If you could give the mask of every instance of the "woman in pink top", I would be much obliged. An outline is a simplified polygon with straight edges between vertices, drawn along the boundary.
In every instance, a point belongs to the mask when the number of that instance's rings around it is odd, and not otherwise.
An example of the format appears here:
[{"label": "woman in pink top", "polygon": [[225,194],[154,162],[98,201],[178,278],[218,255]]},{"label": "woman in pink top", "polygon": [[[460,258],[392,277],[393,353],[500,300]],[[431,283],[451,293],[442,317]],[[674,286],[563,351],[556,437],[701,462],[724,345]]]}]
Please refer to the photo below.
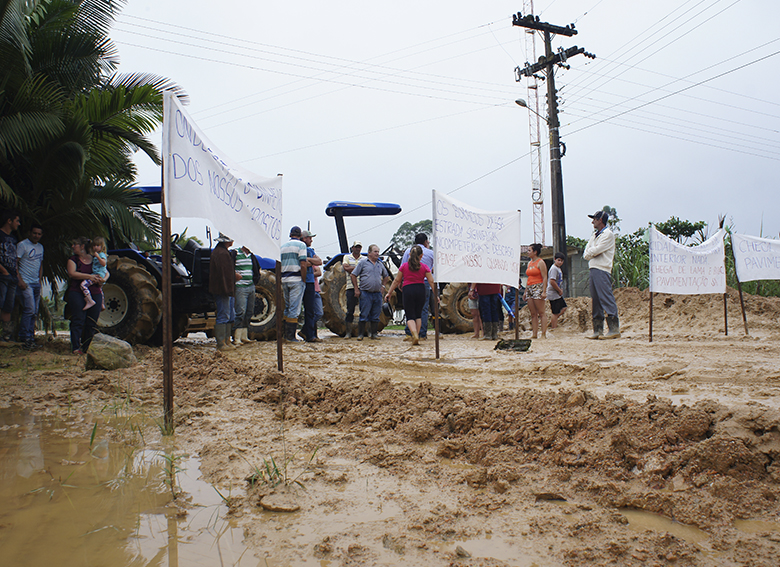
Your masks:
[{"label": "woman in pink top", "polygon": [[388,301],[393,291],[403,283],[402,291],[403,297],[403,303],[409,330],[412,335],[413,345],[419,345],[419,333],[422,323],[421,319],[423,307],[425,302],[425,292],[424,281],[427,279],[433,294],[438,300],[431,271],[421,260],[423,252],[421,246],[417,245],[411,248],[409,260],[401,266],[384,299]]}]

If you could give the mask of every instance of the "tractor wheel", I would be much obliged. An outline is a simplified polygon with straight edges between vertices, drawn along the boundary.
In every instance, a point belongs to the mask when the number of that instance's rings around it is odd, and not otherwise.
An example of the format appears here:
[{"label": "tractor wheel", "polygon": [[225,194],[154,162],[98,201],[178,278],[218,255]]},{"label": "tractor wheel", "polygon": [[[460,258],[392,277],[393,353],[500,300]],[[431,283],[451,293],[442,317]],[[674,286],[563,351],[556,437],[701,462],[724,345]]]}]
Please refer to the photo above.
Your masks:
[{"label": "tractor wheel", "polygon": [[254,314],[251,319],[248,331],[248,337],[253,340],[276,340],[276,323],[277,313],[283,313],[284,305],[276,306],[276,278],[274,273],[270,271],[262,270],[259,282],[256,285]]},{"label": "tractor wheel", "polygon": [[465,283],[449,283],[445,287],[441,295],[440,300],[439,311],[441,319],[440,324],[440,329],[442,333],[467,333],[473,331],[473,323],[470,310],[468,306],[468,296],[469,286]]},{"label": "tractor wheel", "polygon": [[[172,317],[172,341],[176,341],[177,339],[187,335],[187,329],[189,321],[189,316],[185,313],[174,313]],[[154,333],[147,343],[153,346],[162,346],[163,342],[162,331],[163,323],[161,318]]]},{"label": "tractor wheel", "polygon": [[[320,282],[321,288],[321,296],[323,303],[323,319],[326,326],[330,331],[340,336],[344,336],[346,332],[345,320],[347,303],[346,298],[346,274],[341,263],[337,263],[326,271]],[[382,330],[385,326],[392,323],[392,318],[381,313],[378,329]],[[396,297],[394,293],[390,300],[390,304],[394,309],[396,302]],[[358,322],[359,306],[355,310],[355,322]]]},{"label": "tractor wheel", "polygon": [[113,255],[109,257],[107,267],[111,278],[103,286],[105,309],[101,312],[97,326],[100,332],[117,337],[133,344],[144,343],[151,339],[160,321],[162,312],[162,292],[158,289],[156,279],[144,268],[130,258],[120,258]]}]

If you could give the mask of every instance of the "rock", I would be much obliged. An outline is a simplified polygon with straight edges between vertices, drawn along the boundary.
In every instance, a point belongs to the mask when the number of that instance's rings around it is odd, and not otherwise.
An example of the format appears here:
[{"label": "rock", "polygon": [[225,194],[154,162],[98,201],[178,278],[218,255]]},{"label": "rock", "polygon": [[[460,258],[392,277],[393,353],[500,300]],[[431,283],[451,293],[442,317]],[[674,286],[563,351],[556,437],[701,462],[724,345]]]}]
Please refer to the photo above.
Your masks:
[{"label": "rock", "polygon": [[259,502],[260,506],[269,511],[276,512],[294,512],[299,510],[300,506],[295,501],[293,497],[287,494],[270,494],[263,497]]},{"label": "rock", "polygon": [[471,554],[465,550],[462,546],[458,545],[456,548],[455,553],[457,557],[464,558],[470,558]]},{"label": "rock", "polygon": [[114,370],[122,368],[127,368],[137,364],[137,360],[133,352],[132,346],[127,342],[105,334],[99,333],[93,337],[88,350],[85,366],[87,370],[97,369],[106,370]]}]

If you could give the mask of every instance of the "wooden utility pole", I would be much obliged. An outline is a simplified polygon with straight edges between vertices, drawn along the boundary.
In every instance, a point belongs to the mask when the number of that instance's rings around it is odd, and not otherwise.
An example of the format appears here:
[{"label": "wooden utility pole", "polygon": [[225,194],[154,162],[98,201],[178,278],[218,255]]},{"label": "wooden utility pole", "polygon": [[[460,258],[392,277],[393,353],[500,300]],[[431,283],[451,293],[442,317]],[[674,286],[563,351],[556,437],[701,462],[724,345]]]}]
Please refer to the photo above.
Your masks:
[{"label": "wooden utility pole", "polygon": [[545,54],[537,63],[527,63],[524,69],[516,69],[518,76],[530,77],[542,70],[546,71],[548,116],[547,120],[549,131],[550,154],[553,243],[554,252],[561,252],[564,256],[564,269],[567,291],[571,296],[571,264],[568,254],[566,239],[565,216],[561,159],[562,155],[559,128],[557,96],[554,79],[554,67],[558,65],[566,67],[565,63],[568,58],[581,53],[590,58],[595,58],[595,55],[585,52],[584,48],[573,47],[553,53],[551,42],[553,33],[570,37],[577,34],[573,24],[563,27],[539,21],[539,18],[529,14],[524,17],[519,12],[513,16],[513,25],[544,32]]}]

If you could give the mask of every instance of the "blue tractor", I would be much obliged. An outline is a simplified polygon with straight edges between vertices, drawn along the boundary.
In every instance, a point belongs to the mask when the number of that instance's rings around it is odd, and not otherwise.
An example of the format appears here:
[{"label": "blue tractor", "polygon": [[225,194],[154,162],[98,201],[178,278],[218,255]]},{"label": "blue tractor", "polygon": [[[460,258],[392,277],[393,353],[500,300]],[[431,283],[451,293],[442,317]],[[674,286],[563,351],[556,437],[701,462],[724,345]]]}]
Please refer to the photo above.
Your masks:
[{"label": "blue tractor", "polygon": [[[113,231],[109,230],[109,279],[103,287],[105,306],[98,321],[98,329],[102,332],[134,343],[162,344],[162,255],[145,254],[132,243],[118,241]],[[173,340],[194,331],[204,331],[208,334],[213,330],[215,305],[213,297],[208,291],[210,248],[201,246],[197,241],[190,239],[183,248],[176,243],[179,235],[173,235],[171,244],[174,261],[171,269],[172,286]],[[262,269],[260,279],[256,286],[255,312],[249,331],[249,338],[266,339],[275,337],[275,260],[257,257]],[[150,203],[161,203],[161,187],[142,187],[141,189]]]}]

